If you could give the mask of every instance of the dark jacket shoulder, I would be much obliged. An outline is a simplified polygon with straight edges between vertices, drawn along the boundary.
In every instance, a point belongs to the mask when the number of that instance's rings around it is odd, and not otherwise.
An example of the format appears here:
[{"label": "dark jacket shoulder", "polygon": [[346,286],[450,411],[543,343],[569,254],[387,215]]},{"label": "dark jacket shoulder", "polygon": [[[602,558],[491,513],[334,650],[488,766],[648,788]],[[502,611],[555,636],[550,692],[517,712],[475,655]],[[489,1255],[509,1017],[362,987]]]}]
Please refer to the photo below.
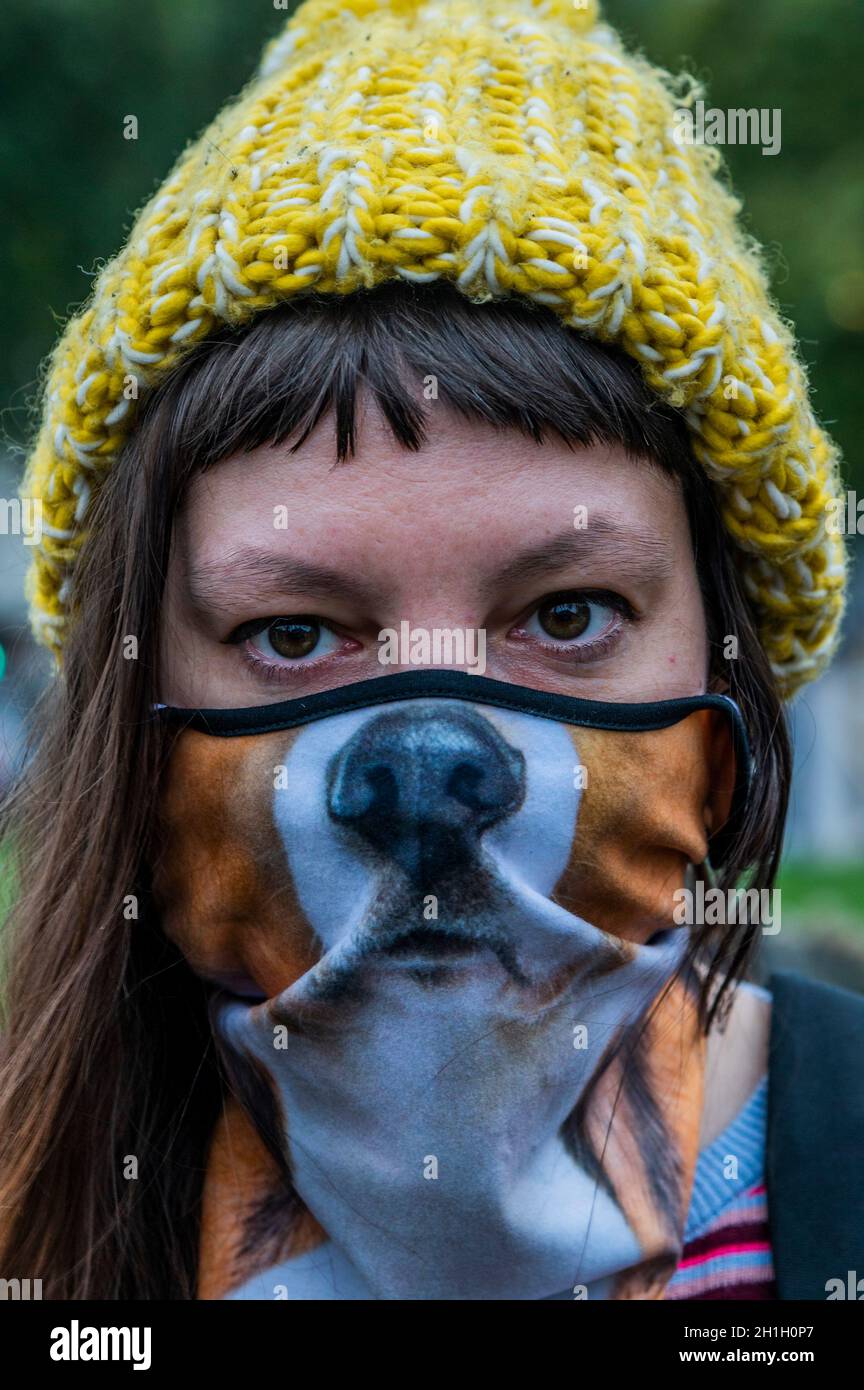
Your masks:
[{"label": "dark jacket shoulder", "polygon": [[766,1150],[766,1181],[770,1227],[779,1299],[825,1300],[839,1279],[851,1291],[864,1279],[864,996],[789,972],[777,972],[767,981],[772,998]]}]

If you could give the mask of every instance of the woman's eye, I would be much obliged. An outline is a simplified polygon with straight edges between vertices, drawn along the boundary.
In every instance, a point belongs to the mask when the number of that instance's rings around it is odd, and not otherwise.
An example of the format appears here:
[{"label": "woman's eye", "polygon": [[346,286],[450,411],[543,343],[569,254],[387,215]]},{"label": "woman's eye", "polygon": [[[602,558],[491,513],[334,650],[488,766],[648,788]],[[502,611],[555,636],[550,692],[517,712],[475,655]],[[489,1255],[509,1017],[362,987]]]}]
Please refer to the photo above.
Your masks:
[{"label": "woman's eye", "polygon": [[603,636],[609,629],[617,611],[611,603],[589,598],[576,596],[571,598],[555,598],[544,601],[524,624],[524,633],[557,642],[586,645]]},{"label": "woman's eye", "polygon": [[275,619],[255,634],[247,637],[251,646],[267,659],[291,662],[300,661],[313,655],[319,657],[339,647],[339,639],[314,617],[300,616],[290,616]]}]

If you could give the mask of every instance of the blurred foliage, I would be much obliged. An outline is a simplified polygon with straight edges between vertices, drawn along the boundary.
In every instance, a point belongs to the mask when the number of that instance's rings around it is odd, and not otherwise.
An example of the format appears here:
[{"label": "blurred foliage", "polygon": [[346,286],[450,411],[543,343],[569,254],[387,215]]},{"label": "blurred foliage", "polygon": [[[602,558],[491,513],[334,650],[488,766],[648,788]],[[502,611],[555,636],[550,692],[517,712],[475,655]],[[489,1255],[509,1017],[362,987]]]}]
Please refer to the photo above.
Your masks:
[{"label": "blurred foliage", "polygon": [[[0,141],[6,210],[0,231],[0,256],[6,268],[0,389],[6,435],[21,440],[29,425],[25,407],[33,396],[38,364],[56,337],[57,327],[86,296],[92,271],[118,248],[136,210],[153,192],[184,145],[251,74],[263,42],[283,25],[286,15],[269,0],[143,0],[132,6],[97,0],[5,0],[0,21]],[[749,228],[767,247],[783,315],[796,322],[816,393],[817,410],[844,447],[850,479],[864,492],[864,468],[854,444],[864,433],[864,394],[859,387],[864,349],[864,274],[860,254],[864,216],[864,168],[858,87],[864,50],[864,7],[859,0],[605,0],[606,17],[651,59],[675,71],[688,70],[704,83],[710,105],[782,109],[782,152],[764,157],[757,146],[726,149],[733,184],[745,200]],[[137,142],[123,139],[123,119],[131,113],[140,121]]]},{"label": "blurred foliage", "polygon": [[794,859],[784,861],[777,883],[782,895],[781,901],[783,929],[830,932],[838,937],[848,935],[860,941],[864,939],[864,863],[857,861],[821,861]]}]

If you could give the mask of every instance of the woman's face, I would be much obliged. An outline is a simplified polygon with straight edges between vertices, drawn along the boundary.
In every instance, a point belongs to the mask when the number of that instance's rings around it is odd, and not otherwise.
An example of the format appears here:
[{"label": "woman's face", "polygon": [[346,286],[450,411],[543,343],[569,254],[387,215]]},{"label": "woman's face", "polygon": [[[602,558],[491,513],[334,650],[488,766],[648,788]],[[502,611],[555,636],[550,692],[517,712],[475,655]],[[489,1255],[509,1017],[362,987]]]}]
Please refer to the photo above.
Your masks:
[{"label": "woman's face", "polygon": [[555,439],[538,446],[518,432],[465,421],[435,401],[426,445],[414,454],[396,443],[374,405],[368,405],[359,422],[357,455],[335,466],[332,416],[292,455],[287,444],[230,457],[193,482],[176,525],[162,626],[162,702],[178,706],[229,707],[270,703],[418,665],[403,647],[392,664],[385,631],[434,634],[436,629],[465,634],[466,666],[496,679],[598,700],[642,701],[702,693],[707,681],[707,631],[680,484],[657,468],[607,445],[573,450]]}]

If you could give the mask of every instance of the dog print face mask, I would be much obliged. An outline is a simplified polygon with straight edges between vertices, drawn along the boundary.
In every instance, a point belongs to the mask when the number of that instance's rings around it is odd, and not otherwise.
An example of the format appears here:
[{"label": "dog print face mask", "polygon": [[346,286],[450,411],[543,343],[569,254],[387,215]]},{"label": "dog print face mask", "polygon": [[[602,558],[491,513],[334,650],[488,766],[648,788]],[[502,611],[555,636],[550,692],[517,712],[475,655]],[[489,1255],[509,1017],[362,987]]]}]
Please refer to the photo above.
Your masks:
[{"label": "dog print face mask", "polygon": [[698,1144],[704,1056],[686,928],[673,926],[674,897],[693,865],[720,858],[747,786],[748,756],[740,713],[723,695],[619,706],[539,692],[461,672],[424,670],[390,675],[303,698],[245,710],[159,710],[177,732],[168,763],[153,884],[165,929],[198,974],[214,985],[210,1013],[231,1091],[211,1144],[205,1183],[198,1297],[273,1299],[528,1299],[661,1297],[680,1250]]}]

